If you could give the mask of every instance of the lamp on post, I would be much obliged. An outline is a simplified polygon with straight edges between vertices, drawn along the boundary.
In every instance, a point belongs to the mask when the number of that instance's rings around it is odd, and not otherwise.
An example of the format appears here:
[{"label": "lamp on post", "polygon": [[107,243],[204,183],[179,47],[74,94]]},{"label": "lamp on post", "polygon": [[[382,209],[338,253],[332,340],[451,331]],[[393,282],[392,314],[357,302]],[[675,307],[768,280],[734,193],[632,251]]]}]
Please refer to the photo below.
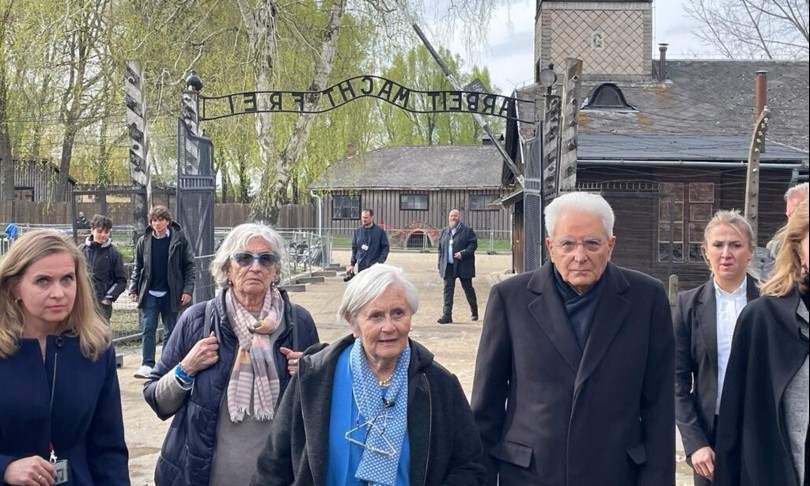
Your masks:
[{"label": "lamp on post", "polygon": [[540,71],[539,76],[539,81],[541,85],[546,86],[546,91],[547,95],[551,95],[553,86],[557,80],[557,76],[554,70],[554,64],[549,64],[547,68]]},{"label": "lamp on post", "polygon": [[188,91],[201,91],[203,84],[195,70],[191,70],[185,81]]}]

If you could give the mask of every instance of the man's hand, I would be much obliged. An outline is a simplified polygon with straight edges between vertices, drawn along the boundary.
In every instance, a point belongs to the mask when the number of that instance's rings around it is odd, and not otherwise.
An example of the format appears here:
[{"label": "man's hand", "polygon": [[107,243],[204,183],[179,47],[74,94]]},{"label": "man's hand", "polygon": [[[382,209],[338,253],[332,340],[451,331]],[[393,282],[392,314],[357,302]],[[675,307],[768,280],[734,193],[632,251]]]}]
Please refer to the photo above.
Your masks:
[{"label": "man's hand", "polygon": [[454,259],[459,260],[463,259],[462,258],[462,253],[459,251],[454,254]]},{"label": "man's hand", "polygon": [[707,479],[712,480],[714,471],[715,453],[709,446],[705,446],[692,453],[690,457],[692,464],[692,466],[697,473]]},{"label": "man's hand", "polygon": [[354,265],[349,265],[347,268],[346,273],[353,273],[354,271]]},{"label": "man's hand", "polygon": [[181,302],[182,306],[185,306],[189,304],[192,300],[192,296],[186,293],[183,293],[181,297]]},{"label": "man's hand", "polygon": [[137,302],[138,300],[138,294],[136,293],[130,293],[130,298],[132,302]]}]

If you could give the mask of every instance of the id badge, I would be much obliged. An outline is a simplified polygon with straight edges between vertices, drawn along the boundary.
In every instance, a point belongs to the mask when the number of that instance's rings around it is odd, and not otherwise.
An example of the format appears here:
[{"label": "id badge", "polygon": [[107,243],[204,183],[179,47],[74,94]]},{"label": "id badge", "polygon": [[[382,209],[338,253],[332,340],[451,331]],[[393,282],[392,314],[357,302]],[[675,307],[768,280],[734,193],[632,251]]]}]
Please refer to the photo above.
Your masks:
[{"label": "id badge", "polygon": [[370,247],[366,244],[363,244],[361,247],[361,248],[363,251],[367,251],[369,248]]},{"label": "id badge", "polygon": [[59,460],[54,463],[54,465],[56,472],[56,479],[54,484],[63,484],[67,483],[69,478],[68,469],[68,460]]}]

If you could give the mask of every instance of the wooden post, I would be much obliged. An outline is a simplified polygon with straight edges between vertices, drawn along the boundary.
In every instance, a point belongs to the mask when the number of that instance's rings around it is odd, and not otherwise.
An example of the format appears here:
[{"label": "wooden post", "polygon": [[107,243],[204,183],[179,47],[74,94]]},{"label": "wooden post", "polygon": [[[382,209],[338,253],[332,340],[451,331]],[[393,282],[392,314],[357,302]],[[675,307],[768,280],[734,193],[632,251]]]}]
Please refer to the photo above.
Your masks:
[{"label": "wooden post", "polygon": [[679,291],[679,278],[677,274],[670,274],[668,281],[668,296],[671,306],[674,306],[676,304],[677,298]]},{"label": "wooden post", "polygon": [[558,151],[560,132],[561,98],[557,95],[553,95],[549,93],[545,99],[545,110],[544,121],[542,129],[542,168],[543,188],[542,192],[544,201],[548,202],[555,198],[558,192],[557,188],[559,163]]},{"label": "wooden post", "polygon": [[124,83],[126,108],[127,106],[126,118],[129,134],[130,147],[129,152],[131,178],[134,186],[143,190],[133,195],[133,211],[135,226],[134,243],[144,233],[147,226],[147,216],[151,202],[151,179],[147,159],[147,142],[146,109],[143,88],[143,76],[138,61],[126,61]]},{"label": "wooden post", "polygon": [[559,165],[557,189],[558,193],[574,190],[576,185],[577,157],[577,148],[578,114],[581,97],[580,96],[582,80],[583,61],[567,57],[563,83],[561,131]]}]

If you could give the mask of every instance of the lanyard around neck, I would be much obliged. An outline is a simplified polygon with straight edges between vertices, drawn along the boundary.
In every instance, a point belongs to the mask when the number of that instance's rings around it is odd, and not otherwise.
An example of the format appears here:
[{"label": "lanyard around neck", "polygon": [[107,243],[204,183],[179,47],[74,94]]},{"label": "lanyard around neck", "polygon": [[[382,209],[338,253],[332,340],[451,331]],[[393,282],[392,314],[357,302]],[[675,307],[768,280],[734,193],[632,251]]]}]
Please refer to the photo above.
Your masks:
[{"label": "lanyard around neck", "polygon": [[[50,431],[50,435],[52,438],[53,420],[52,415],[55,392],[56,380],[57,369],[58,353],[58,349],[54,354],[54,359],[51,391],[49,407]],[[53,444],[51,439],[49,443],[50,458],[49,459],[52,464],[55,464],[57,462],[57,458]],[[60,337],[56,339],[62,339]]]}]

